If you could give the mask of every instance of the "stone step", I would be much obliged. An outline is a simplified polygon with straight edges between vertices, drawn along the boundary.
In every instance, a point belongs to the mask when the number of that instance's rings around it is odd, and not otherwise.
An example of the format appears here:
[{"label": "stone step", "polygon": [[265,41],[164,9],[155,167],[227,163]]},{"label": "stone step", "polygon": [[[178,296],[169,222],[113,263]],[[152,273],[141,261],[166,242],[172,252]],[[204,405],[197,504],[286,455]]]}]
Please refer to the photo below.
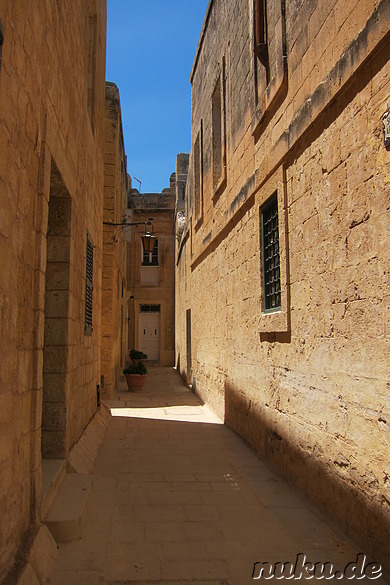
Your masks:
[{"label": "stone step", "polygon": [[41,511],[41,517],[46,517],[48,511],[52,505],[56,495],[66,474],[66,463],[65,459],[42,459],[42,488]]},{"label": "stone step", "polygon": [[52,505],[44,518],[44,522],[48,527],[56,542],[66,542],[81,539],[83,527],[87,510],[92,487],[92,477],[88,474],[67,473],[64,478]]}]

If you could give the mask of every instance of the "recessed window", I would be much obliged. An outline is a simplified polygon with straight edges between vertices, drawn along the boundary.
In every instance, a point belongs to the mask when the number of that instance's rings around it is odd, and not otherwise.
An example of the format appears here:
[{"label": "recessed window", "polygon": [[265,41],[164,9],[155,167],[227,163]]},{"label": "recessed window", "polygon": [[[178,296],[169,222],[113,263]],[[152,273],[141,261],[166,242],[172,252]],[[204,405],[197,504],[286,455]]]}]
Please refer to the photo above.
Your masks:
[{"label": "recessed window", "polygon": [[267,27],[267,0],[255,0],[255,48],[254,46],[255,53],[261,64],[265,67],[267,76],[267,82],[269,79],[269,57],[268,50]]},{"label": "recessed window", "polygon": [[199,222],[202,218],[203,212],[203,186],[202,182],[203,166],[203,159],[202,121],[201,123],[201,127],[194,144],[193,152],[194,160],[193,158],[194,176],[194,194],[195,220]]},{"label": "recessed window", "polygon": [[93,257],[94,249],[93,242],[88,232],[87,232],[86,255],[86,276],[85,299],[85,318],[84,335],[92,335],[93,328],[92,323],[93,297]]},{"label": "recessed window", "polygon": [[253,4],[254,8],[253,45],[254,55],[253,67],[254,93],[254,110],[251,124],[252,134],[258,138],[268,124],[270,120],[279,109],[287,93],[287,83],[288,79],[287,68],[286,25],[285,2],[265,0],[254,0]]},{"label": "recessed window", "polygon": [[212,96],[212,153],[213,175],[213,184],[214,198],[219,196],[223,188],[226,184],[226,122],[225,99],[225,59],[223,56],[221,63],[220,72],[217,79]]},{"label": "recessed window", "polygon": [[213,161],[213,177],[214,189],[218,184],[221,176],[222,168],[222,110],[221,87],[221,79],[219,77],[212,96],[212,129]]},{"label": "recessed window", "polygon": [[280,256],[279,255],[279,233],[277,192],[271,198],[261,209],[262,250],[263,290],[263,295],[264,301],[263,305],[265,313],[280,310],[281,306]]}]

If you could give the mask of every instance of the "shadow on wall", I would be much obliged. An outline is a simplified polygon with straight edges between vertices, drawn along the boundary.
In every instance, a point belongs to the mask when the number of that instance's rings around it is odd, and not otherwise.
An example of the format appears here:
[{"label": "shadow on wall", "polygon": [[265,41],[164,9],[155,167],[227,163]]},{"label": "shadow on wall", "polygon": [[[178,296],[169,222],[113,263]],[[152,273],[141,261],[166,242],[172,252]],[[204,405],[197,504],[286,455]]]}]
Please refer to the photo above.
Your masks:
[{"label": "shadow on wall", "polygon": [[[376,503],[369,504],[354,487],[346,482],[332,470],[333,463],[314,444],[310,450],[305,451],[297,444],[291,442],[283,428],[276,428],[271,419],[272,413],[267,413],[264,407],[256,405],[234,384],[227,380],[225,384],[225,424],[245,439],[273,469],[278,472],[323,508],[330,517],[336,521],[364,546],[364,553],[373,555],[383,566],[390,570],[387,546],[390,532],[390,518]],[[320,454],[322,460],[317,459]]]},{"label": "shadow on wall", "polygon": [[261,332],[260,335],[260,341],[263,342],[268,342],[273,343],[271,342],[282,343],[291,343],[291,334],[290,330],[285,332]]}]

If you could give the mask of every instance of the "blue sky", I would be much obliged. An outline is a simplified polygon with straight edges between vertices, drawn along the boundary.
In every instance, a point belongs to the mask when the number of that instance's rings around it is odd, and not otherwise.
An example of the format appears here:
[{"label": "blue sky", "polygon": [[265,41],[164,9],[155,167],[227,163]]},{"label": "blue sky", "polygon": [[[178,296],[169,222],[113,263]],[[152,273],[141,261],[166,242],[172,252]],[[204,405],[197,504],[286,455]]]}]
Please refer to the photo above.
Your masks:
[{"label": "blue sky", "polygon": [[189,152],[191,144],[191,95],[190,74],[201,29],[209,0],[108,0],[107,31],[107,56],[106,79],[118,85],[121,100],[122,118],[128,171],[132,178],[134,187],[140,188],[134,176],[142,182],[141,192],[159,192],[169,185],[169,176],[175,171],[176,153]]}]

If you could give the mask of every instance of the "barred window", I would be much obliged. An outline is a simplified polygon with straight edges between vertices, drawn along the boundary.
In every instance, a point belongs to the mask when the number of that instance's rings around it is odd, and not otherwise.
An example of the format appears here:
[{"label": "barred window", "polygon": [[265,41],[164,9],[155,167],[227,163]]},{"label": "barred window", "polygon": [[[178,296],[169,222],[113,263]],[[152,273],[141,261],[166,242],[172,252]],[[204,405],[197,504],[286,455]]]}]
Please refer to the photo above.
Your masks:
[{"label": "barred window", "polygon": [[93,255],[94,249],[93,242],[89,233],[87,231],[86,254],[86,277],[85,300],[85,318],[84,335],[92,335],[93,328],[92,323],[93,294]]},{"label": "barred window", "polygon": [[281,309],[281,294],[280,271],[279,242],[278,211],[277,192],[271,198],[261,209],[262,237],[262,251],[263,283],[264,307],[264,312],[271,312]]}]

